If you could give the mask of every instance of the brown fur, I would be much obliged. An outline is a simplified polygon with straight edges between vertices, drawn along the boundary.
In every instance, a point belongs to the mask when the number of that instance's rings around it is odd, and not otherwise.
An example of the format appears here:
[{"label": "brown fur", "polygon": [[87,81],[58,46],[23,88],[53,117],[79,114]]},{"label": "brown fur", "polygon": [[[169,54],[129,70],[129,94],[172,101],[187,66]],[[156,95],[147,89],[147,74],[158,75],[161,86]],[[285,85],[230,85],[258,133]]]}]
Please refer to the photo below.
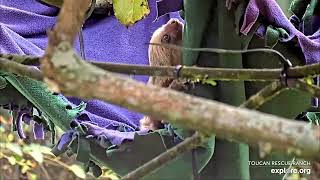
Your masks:
[{"label": "brown fur", "polygon": [[[183,24],[176,19],[170,19],[168,22],[154,32],[151,38],[150,43],[165,44],[165,43],[169,44],[173,44],[181,46],[182,42]],[[182,53],[181,50],[174,49],[166,47],[150,45],[148,51],[149,58],[149,62],[150,66],[176,66],[181,64],[181,57]],[[140,121],[140,129],[156,130],[161,126],[161,122],[149,116],[144,116]],[[173,80],[172,78],[160,77],[150,77],[148,83],[162,87],[169,87]]]}]

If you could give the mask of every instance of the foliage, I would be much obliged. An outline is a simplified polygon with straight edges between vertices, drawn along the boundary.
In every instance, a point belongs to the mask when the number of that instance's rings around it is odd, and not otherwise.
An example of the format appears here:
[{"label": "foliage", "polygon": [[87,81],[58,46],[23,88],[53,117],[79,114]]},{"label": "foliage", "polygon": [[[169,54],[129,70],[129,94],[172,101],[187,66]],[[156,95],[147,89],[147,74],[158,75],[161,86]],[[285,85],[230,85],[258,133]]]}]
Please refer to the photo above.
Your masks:
[{"label": "foliage", "polygon": [[[44,176],[46,180],[47,179],[53,179],[49,177],[67,177],[79,179],[92,179],[93,175],[85,172],[84,167],[76,161],[69,158],[60,157],[56,157],[51,153],[50,142],[50,138],[43,141],[25,140],[27,141],[22,140],[14,133],[10,129],[12,120],[0,116],[0,163],[1,164],[0,171],[0,178],[8,179],[10,177],[14,177],[19,176],[19,174],[13,174],[17,172],[13,169],[18,168],[19,170],[20,176],[24,176],[31,180],[43,179]],[[114,172],[107,168],[103,168],[103,173],[99,179],[110,179],[114,180],[119,179],[117,175]],[[26,127],[25,130],[28,134],[31,134],[30,129]],[[38,144],[42,142],[42,145]]]},{"label": "foliage", "polygon": [[132,25],[136,22],[140,20],[149,14],[150,12],[148,5],[148,1],[146,0],[113,0],[113,6],[115,14],[115,15],[120,22],[126,26],[128,26]]},{"label": "foliage", "polygon": [[[113,6],[114,14],[119,21],[126,26],[130,26],[147,16],[150,12],[150,10],[148,4],[148,0],[112,0],[107,2],[112,2]],[[63,0],[41,0],[46,3],[53,6],[60,7],[62,6]]]},{"label": "foliage", "polygon": [[216,82],[214,78],[209,78],[206,76],[202,77],[204,76],[194,76],[194,78],[190,80],[194,83],[197,83],[208,84],[212,86],[216,86],[217,83]]}]

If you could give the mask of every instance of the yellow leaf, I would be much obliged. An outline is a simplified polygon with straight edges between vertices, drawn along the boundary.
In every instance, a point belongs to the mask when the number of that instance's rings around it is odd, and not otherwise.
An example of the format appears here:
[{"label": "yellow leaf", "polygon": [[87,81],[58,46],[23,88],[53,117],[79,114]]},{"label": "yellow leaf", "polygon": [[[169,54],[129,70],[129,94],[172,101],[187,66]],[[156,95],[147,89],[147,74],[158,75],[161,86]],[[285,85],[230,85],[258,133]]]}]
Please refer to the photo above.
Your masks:
[{"label": "yellow leaf", "polygon": [[28,179],[33,180],[37,180],[37,175],[32,173],[28,172]]},{"label": "yellow leaf", "polygon": [[11,132],[10,134],[8,134],[7,138],[8,142],[12,142],[14,140],[14,136]]},{"label": "yellow leaf", "polygon": [[305,79],[306,83],[310,85],[311,85],[315,82],[313,82],[313,78],[312,77],[308,77],[306,78]]},{"label": "yellow leaf", "polygon": [[136,22],[142,19],[150,13],[150,11],[147,0],[113,0],[113,4],[114,12],[116,17],[120,22],[126,26],[130,26],[134,24]]},{"label": "yellow leaf", "polygon": [[11,165],[15,165],[17,163],[16,160],[13,156],[11,156],[7,158],[9,162]]},{"label": "yellow leaf", "polygon": [[86,178],[86,174],[84,170],[81,166],[75,164],[69,167],[69,169],[78,177],[84,179]]},{"label": "yellow leaf", "polygon": [[30,166],[25,165],[23,165],[21,169],[22,174],[23,173],[25,173],[32,168],[28,167]]},{"label": "yellow leaf", "polygon": [[43,154],[41,152],[37,151],[31,151],[27,153],[30,154],[34,159],[35,160],[39,163],[41,164],[43,161]]}]

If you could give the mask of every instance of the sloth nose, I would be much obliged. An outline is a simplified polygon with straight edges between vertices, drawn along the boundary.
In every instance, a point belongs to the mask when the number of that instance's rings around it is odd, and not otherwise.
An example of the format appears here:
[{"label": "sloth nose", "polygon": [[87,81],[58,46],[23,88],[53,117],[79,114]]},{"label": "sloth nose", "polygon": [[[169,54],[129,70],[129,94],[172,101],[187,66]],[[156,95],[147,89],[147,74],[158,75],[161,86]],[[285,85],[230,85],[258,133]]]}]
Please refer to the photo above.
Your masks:
[{"label": "sloth nose", "polygon": [[177,23],[174,19],[170,24],[176,24]]}]

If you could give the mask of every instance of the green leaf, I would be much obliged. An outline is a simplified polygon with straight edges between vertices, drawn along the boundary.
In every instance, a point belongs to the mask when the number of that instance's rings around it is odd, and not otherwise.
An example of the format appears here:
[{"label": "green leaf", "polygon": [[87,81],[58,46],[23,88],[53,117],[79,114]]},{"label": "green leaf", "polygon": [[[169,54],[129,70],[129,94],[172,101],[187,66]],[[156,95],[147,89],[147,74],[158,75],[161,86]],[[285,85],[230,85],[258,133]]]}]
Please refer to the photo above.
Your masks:
[{"label": "green leaf", "polygon": [[271,25],[270,24],[267,28],[265,40],[265,46],[267,47],[274,48],[274,47],[278,42],[280,36],[280,32],[275,28]]},{"label": "green leaf", "polygon": [[210,78],[209,79],[207,75],[203,76],[198,75],[194,76],[191,80],[193,83],[199,83],[213,85],[211,86],[216,86],[217,84],[215,80],[216,79]]},{"label": "green leaf", "polygon": [[21,147],[17,144],[11,143],[7,143],[6,146],[6,148],[18,155],[21,156],[23,156],[23,153]]},{"label": "green leaf", "polygon": [[29,145],[24,147],[23,150],[26,153],[32,156],[37,162],[42,163],[43,161],[43,154],[54,155],[51,153],[51,149],[47,147],[39,145],[40,144],[31,144]]},{"label": "green leaf", "polygon": [[142,19],[150,13],[150,11],[147,0],[113,0],[113,6],[116,18],[123,24],[126,26],[130,26],[134,24],[136,22]]},{"label": "green leaf", "polygon": [[35,151],[40,152],[44,154],[53,155],[51,152],[51,149],[45,146],[44,146],[37,144],[30,144],[29,146],[25,146],[23,149],[23,151],[27,153],[33,151]]},{"label": "green leaf", "polygon": [[6,87],[7,85],[6,79],[0,76],[0,89],[2,89]]},{"label": "green leaf", "polygon": [[70,169],[77,177],[84,179],[86,178],[86,174],[84,170],[81,166],[77,165],[73,164],[75,165],[70,166],[69,170]]},{"label": "green leaf", "polygon": [[308,112],[307,111],[306,116],[309,121],[310,122],[315,124],[318,125],[320,124],[320,120],[319,116],[318,118],[319,114],[318,112]]},{"label": "green leaf", "polygon": [[203,83],[206,84],[213,85],[211,86],[216,86],[217,84],[215,80],[213,79],[208,78],[208,79],[203,80]]}]

